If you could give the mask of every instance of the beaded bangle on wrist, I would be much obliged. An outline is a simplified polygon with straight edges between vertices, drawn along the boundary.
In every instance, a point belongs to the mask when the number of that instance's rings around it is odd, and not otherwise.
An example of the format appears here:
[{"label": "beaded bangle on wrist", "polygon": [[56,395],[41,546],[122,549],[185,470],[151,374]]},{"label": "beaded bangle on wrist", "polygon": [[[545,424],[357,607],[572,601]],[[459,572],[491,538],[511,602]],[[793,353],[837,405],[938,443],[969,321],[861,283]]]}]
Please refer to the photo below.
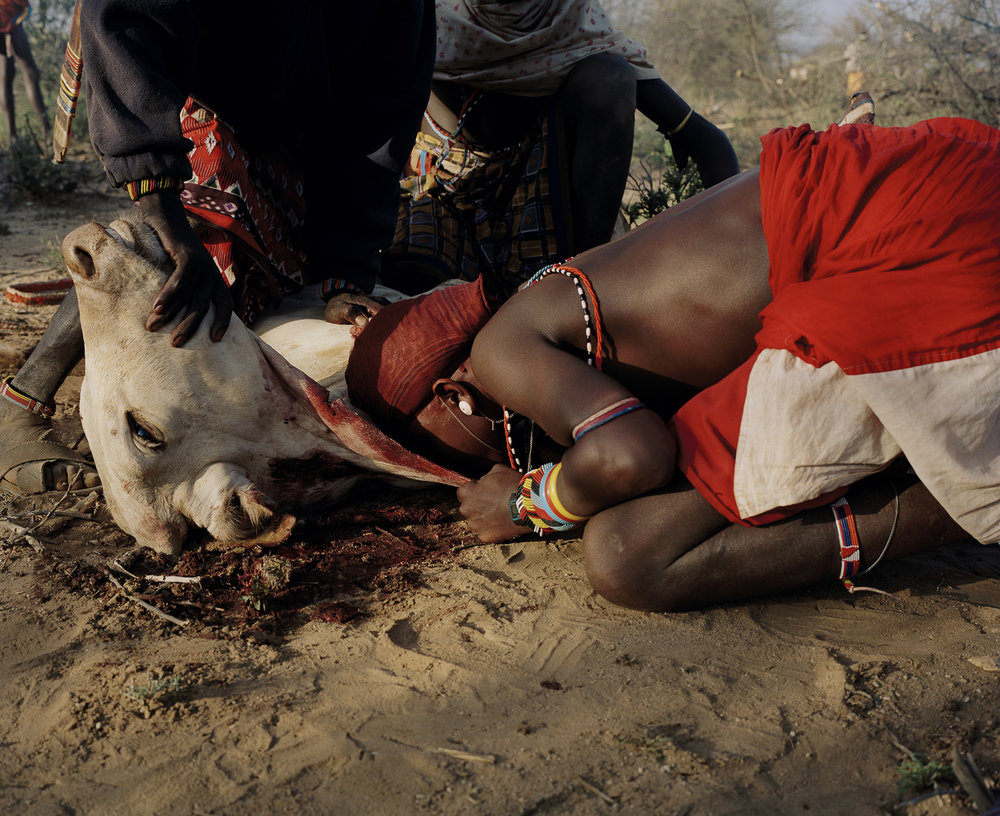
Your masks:
[{"label": "beaded bangle on wrist", "polygon": [[329,278],[320,283],[320,296],[325,303],[341,292],[349,292],[359,294],[365,294],[364,290],[359,286],[351,281],[341,278]]},{"label": "beaded bangle on wrist", "polygon": [[512,520],[519,526],[530,526],[539,534],[558,532],[574,529],[587,520],[587,516],[579,516],[567,510],[559,499],[556,490],[556,483],[562,464],[547,463],[523,476],[518,487],[511,496],[509,505]]},{"label": "beaded bangle on wrist", "polygon": [[180,191],[184,185],[184,180],[177,176],[168,176],[164,175],[125,183],[124,188],[134,203],[140,198],[151,193],[168,190]]}]

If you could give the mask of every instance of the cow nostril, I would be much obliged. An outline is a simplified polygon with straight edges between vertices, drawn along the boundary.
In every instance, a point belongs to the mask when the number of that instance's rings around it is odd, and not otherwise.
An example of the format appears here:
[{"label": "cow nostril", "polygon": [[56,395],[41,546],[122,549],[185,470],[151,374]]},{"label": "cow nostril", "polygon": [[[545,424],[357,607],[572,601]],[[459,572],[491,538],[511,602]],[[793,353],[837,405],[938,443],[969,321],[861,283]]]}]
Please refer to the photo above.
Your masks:
[{"label": "cow nostril", "polygon": [[92,278],[96,273],[96,266],[90,253],[78,245],[71,248],[66,259],[70,270],[85,278]]}]

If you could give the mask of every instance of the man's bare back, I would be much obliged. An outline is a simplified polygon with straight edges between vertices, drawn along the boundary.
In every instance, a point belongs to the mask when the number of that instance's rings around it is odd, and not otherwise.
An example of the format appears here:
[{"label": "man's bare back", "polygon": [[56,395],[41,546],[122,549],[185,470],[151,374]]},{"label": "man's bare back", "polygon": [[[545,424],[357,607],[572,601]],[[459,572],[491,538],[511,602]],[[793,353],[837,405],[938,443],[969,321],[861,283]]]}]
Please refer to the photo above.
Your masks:
[{"label": "man's bare back", "polygon": [[[624,240],[602,245],[574,258],[571,265],[589,277],[597,296],[605,343],[604,371],[666,418],[693,392],[719,380],[752,355],[761,310],[772,300],[768,280],[768,255],[761,222],[757,172],[752,170],[704,192],[641,226]],[[516,366],[518,379],[538,378],[528,393],[545,394],[549,370],[530,366],[534,342],[543,339],[556,349],[577,348],[582,356],[586,341],[580,300],[571,282],[555,274],[517,293],[498,313],[484,333],[489,336],[476,344],[498,365],[509,365],[519,356],[525,366]],[[479,355],[474,367],[479,373],[486,355]],[[516,349],[509,341],[516,336]]]}]

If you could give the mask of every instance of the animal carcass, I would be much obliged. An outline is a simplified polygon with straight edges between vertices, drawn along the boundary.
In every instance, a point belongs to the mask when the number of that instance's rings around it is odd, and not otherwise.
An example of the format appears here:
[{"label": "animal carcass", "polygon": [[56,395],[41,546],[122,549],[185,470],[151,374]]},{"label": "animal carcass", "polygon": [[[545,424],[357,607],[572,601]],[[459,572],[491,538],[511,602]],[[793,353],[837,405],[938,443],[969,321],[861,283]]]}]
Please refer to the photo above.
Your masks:
[{"label": "animal carcass", "polygon": [[[170,326],[153,333],[143,328],[154,298],[167,278],[168,259],[151,228],[127,217],[106,227],[90,223],[66,237],[62,249],[76,285],[85,344],[86,368],[80,403],[83,424],[104,488],[104,494],[116,522],[140,543],[164,553],[178,553],[192,528],[203,528],[215,540],[238,542],[281,540],[295,514],[338,501],[358,479],[375,476],[459,484],[463,478],[399,447],[345,403],[338,371],[345,365],[351,342],[349,327],[324,324],[322,342],[314,336],[305,346],[288,345],[294,359],[315,360],[318,341],[329,351],[317,359],[340,384],[332,394],[234,318],[223,340],[213,343],[208,336],[209,317],[181,349],[170,346]],[[275,336],[294,337],[286,328],[270,331]]]}]

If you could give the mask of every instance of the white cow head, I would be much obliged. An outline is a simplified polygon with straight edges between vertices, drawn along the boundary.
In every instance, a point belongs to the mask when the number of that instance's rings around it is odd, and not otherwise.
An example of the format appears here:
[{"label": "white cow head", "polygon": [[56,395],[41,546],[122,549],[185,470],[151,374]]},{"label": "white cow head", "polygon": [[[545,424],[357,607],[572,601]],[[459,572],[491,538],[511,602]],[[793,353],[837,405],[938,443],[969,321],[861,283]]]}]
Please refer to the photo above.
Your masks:
[{"label": "white cow head", "polygon": [[336,500],[364,473],[373,469],[436,481],[454,481],[440,473],[429,475],[373,461],[345,446],[330,428],[328,393],[276,353],[234,317],[225,337],[217,344],[208,337],[209,317],[181,349],[170,346],[170,326],[153,333],[144,328],[153,301],[166,279],[169,262],[154,232],[139,221],[123,218],[107,229],[95,223],[80,228],[65,238],[63,252],[76,284],[85,344],[86,372],[81,392],[81,416],[115,522],[142,544],[164,553],[179,553],[191,527],[204,528],[215,540],[237,542],[281,540],[295,518],[286,514]]}]

